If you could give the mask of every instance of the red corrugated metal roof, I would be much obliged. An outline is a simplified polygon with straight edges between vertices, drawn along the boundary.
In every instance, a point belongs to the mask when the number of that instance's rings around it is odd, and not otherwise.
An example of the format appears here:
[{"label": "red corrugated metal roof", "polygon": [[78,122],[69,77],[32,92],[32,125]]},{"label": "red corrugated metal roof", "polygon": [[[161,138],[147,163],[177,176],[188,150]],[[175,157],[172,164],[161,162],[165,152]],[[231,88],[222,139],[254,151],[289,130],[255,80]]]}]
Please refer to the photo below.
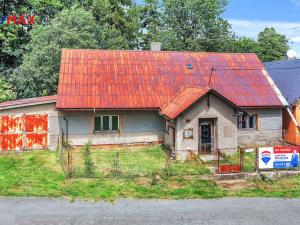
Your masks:
[{"label": "red corrugated metal roof", "polygon": [[235,108],[242,112],[246,112],[238,106],[236,105],[228,99],[227,99],[222,95],[216,91],[208,87],[184,87],[178,94],[178,95],[169,100],[169,101],[161,106],[161,109],[160,114],[165,116],[169,118],[170,119],[174,119],[188,108],[194,103],[209,93],[213,93],[223,99]]},{"label": "red corrugated metal roof", "polygon": [[55,95],[53,96],[47,96],[31,98],[17,100],[13,101],[9,101],[1,103],[0,104],[0,110],[2,109],[14,107],[19,106],[23,106],[37,104],[41,104],[47,102],[56,102],[57,96]]},{"label": "red corrugated metal roof", "polygon": [[186,87],[178,93],[178,95],[173,98],[168,102],[161,107],[161,114],[171,119],[174,119],[180,114],[184,111],[195,102],[209,92],[211,89],[207,87],[202,88],[196,87]]},{"label": "red corrugated metal roof", "polygon": [[[83,109],[87,108],[108,109],[138,109],[159,108],[172,97],[176,96],[182,87],[189,86],[207,87],[212,67],[216,69],[213,73],[211,87],[238,106],[249,107],[282,106],[280,100],[263,73],[264,67],[255,54],[215,53],[191,52],[165,52],[106,50],[70,50],[64,49],[62,53],[57,104],[57,109]],[[188,69],[186,64],[192,64],[193,69]]]}]

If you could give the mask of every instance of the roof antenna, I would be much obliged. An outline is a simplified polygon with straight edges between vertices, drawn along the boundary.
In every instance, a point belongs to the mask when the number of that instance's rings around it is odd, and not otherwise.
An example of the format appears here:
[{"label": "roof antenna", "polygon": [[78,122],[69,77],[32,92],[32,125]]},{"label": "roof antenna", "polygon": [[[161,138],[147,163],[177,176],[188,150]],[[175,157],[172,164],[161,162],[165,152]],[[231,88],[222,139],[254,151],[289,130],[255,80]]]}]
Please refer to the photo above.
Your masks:
[{"label": "roof antenna", "polygon": [[213,72],[217,70],[213,67],[211,69],[210,79],[209,77],[208,87],[210,87],[212,79],[213,73]]}]

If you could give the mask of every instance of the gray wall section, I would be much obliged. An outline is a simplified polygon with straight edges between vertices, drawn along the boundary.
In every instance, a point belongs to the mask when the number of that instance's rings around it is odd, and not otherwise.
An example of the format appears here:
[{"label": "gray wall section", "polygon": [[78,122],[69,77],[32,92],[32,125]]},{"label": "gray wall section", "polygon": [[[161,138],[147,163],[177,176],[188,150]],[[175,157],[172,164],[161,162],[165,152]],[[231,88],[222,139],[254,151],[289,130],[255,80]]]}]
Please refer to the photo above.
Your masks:
[{"label": "gray wall section", "polygon": [[[88,113],[81,115],[71,115],[69,118],[68,125],[68,129],[70,135],[88,135],[90,131],[90,118]],[[65,121],[62,122],[66,123]]]},{"label": "gray wall section", "polygon": [[258,125],[257,129],[248,130],[238,129],[238,144],[242,146],[268,146],[277,145],[282,143],[282,109],[276,108],[271,108],[269,109],[266,108],[262,109],[245,109],[250,114],[258,114]]},{"label": "gray wall section", "polygon": [[[236,149],[237,145],[237,126],[236,122],[237,120],[234,114],[235,110],[233,107],[216,96],[210,93],[210,107],[207,107],[207,96],[201,99],[195,104],[181,115],[177,117],[176,124],[176,142],[175,147],[176,151],[184,151],[188,150],[194,151],[198,151],[199,136],[198,132],[199,128],[199,119],[208,119],[210,118],[215,119],[216,124],[215,133],[215,148],[230,149]],[[186,128],[193,128],[193,139],[183,139],[183,133]],[[185,121],[190,120],[190,123]]]},{"label": "gray wall section", "polygon": [[132,114],[124,115],[124,132],[150,132],[148,131],[155,132],[159,132],[163,131],[165,121],[156,113],[150,114],[148,113],[144,114],[138,113],[140,114]]},{"label": "gray wall section", "polygon": [[125,144],[151,142],[163,142],[163,132],[165,124],[165,119],[159,116],[157,111],[97,111],[96,115],[120,115],[120,132],[114,133],[100,133],[94,134],[93,131],[94,125],[93,121],[94,115],[93,111],[84,111],[78,112],[72,111],[56,111],[55,103],[50,104],[46,104],[34,106],[21,107],[12,109],[1,110],[0,115],[10,115],[35,114],[48,114],[49,121],[48,126],[48,132],[49,134],[48,141],[50,149],[55,149],[62,131],[66,134],[66,121],[63,119],[65,115],[69,118],[68,127],[68,136],[71,143],[75,145],[84,145],[90,138],[94,144],[96,145],[107,144]]},{"label": "gray wall section", "polygon": [[94,124],[93,117],[94,119],[94,113],[90,111],[89,112],[85,111],[86,112],[64,112],[69,118],[69,139],[73,145],[82,145],[86,143],[89,139],[93,141],[91,142],[96,145],[107,144],[129,144],[133,143],[156,142],[163,142],[163,131],[165,120],[160,116],[159,116],[157,111],[97,111],[95,115],[119,115],[120,125],[120,131],[115,133],[94,133]]},{"label": "gray wall section", "polygon": [[[263,110],[256,110],[256,111],[260,116],[259,115],[260,121],[260,129],[263,130],[281,130],[282,128],[282,109],[265,109]],[[253,110],[249,111],[252,113]],[[255,114],[255,109],[254,112]]]},{"label": "gray wall section", "polygon": [[[82,145],[86,143],[88,139],[92,139],[93,144],[125,144],[147,142],[159,142],[164,140],[168,143],[172,144],[172,131],[168,134],[164,132],[165,126],[165,119],[159,115],[157,111],[105,111],[97,112],[98,115],[116,114],[120,115],[120,132],[112,134],[93,134],[93,111],[69,112],[56,111],[55,106],[55,102],[41,105],[22,107],[12,109],[0,110],[0,115],[43,114],[48,114],[49,120],[49,124],[48,131],[49,135],[48,142],[51,149],[55,148],[62,130],[66,133],[65,121],[63,119],[64,114],[70,117],[69,124],[69,139],[75,145]],[[211,107],[207,109],[205,97],[199,101],[175,120],[174,126],[176,126],[176,141],[175,145],[177,150],[185,150],[189,148],[192,150],[198,150],[198,124],[199,118],[216,118],[216,146],[220,148],[234,148],[238,145],[255,146],[272,145],[279,144],[282,140],[282,109],[245,109],[250,114],[259,114],[258,125],[258,129],[248,130],[237,130],[236,117],[233,115],[234,109],[229,105],[213,95],[210,101]],[[186,128],[193,128],[194,136],[193,140],[183,139],[183,130]],[[186,123],[186,118],[190,118],[190,122]],[[230,130],[230,135],[227,134]]]}]

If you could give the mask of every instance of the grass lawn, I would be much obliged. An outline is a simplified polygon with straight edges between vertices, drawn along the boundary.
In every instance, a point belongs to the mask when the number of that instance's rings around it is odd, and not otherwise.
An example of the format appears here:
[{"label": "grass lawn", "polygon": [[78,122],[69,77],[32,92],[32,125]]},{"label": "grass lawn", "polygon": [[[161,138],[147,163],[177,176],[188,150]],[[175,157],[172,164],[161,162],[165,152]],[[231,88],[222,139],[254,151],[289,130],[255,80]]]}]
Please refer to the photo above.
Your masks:
[{"label": "grass lawn", "polygon": [[[140,149],[125,149],[127,148],[109,150],[107,149],[96,149],[91,150],[91,157],[94,167],[94,177],[116,177],[116,170],[119,177],[128,178],[143,177],[147,176],[149,177],[155,174],[159,174],[163,176],[167,174],[172,175],[198,175],[209,174],[210,172],[201,162],[191,161],[182,162],[171,160],[167,171],[167,160],[166,153],[162,150],[160,145],[155,145],[157,146],[143,147]],[[72,165],[73,177],[85,177],[85,170],[83,153],[83,149],[77,149],[72,151]]]},{"label": "grass lawn", "polygon": [[[150,177],[146,178],[138,177],[131,179],[100,178],[94,179],[76,178],[78,179],[67,180],[57,160],[57,153],[46,151],[36,151],[4,156],[0,156],[0,196],[27,196],[50,197],[65,197],[71,199],[79,198],[84,199],[98,200],[102,199],[109,200],[113,200],[119,198],[152,198],[159,199],[206,198],[218,198],[226,196],[255,196],[290,197],[300,197],[300,176],[278,180],[272,184],[259,181],[247,181],[247,185],[231,189],[225,188],[213,181],[196,178],[183,178],[173,177],[166,179],[162,179],[157,180]],[[180,166],[179,161],[177,166]],[[191,165],[188,165],[189,170]]]}]

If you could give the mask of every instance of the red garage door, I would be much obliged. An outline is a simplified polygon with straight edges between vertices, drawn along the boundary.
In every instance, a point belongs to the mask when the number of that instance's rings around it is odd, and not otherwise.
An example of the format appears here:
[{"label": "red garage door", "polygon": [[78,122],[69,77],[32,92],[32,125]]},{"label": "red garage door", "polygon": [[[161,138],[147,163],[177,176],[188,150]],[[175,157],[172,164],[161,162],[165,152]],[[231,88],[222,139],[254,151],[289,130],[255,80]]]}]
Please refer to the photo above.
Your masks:
[{"label": "red garage door", "polygon": [[4,116],[0,116],[0,150],[4,151],[13,150],[39,149],[44,149],[48,147],[48,115],[33,114],[35,115],[9,116],[11,115]]}]

